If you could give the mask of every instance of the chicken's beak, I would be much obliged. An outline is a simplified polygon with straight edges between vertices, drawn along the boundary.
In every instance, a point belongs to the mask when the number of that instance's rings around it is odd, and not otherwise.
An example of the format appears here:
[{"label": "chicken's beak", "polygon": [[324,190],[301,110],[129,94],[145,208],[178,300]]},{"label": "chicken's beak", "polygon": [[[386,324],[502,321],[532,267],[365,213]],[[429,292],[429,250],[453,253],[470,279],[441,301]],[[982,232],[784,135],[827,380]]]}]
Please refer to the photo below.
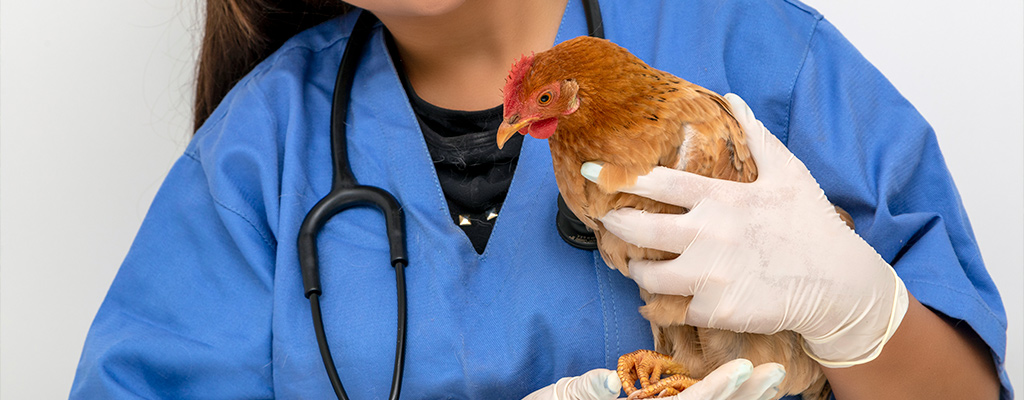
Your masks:
[{"label": "chicken's beak", "polygon": [[532,118],[520,119],[518,115],[515,115],[502,122],[498,129],[497,142],[499,149],[503,148],[504,144],[516,133],[536,120],[536,118]]}]

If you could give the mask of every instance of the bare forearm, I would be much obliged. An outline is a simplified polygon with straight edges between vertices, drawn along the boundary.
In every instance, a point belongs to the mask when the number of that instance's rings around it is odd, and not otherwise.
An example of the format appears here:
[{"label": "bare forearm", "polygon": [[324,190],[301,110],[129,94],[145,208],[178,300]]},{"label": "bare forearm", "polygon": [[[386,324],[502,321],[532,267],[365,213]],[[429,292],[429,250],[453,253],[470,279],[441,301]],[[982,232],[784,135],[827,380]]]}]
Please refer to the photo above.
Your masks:
[{"label": "bare forearm", "polygon": [[837,399],[998,399],[1000,386],[992,359],[987,348],[968,326],[955,327],[954,322],[944,319],[910,296],[909,308],[900,326],[876,360],[859,366],[837,369],[823,368]]}]

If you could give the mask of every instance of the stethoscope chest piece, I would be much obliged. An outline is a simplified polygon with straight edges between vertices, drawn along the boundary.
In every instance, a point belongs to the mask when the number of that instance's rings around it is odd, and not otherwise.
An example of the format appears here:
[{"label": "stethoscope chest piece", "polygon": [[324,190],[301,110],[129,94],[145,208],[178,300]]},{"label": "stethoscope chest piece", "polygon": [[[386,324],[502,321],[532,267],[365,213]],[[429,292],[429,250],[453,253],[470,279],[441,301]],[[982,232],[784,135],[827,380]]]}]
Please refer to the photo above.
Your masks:
[{"label": "stethoscope chest piece", "polygon": [[597,250],[597,241],[594,232],[575,216],[566,204],[562,196],[558,194],[557,203],[556,228],[562,239],[572,246],[584,250]]}]

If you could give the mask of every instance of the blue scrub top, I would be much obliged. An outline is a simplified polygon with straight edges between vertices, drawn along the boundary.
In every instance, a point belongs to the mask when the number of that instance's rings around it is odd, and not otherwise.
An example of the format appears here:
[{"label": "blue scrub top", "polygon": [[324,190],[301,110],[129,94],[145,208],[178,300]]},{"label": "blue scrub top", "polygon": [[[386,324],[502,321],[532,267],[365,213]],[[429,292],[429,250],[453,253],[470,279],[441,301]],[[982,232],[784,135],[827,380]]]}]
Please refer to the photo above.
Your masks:
[{"label": "blue scrub top", "polygon": [[[336,70],[355,18],[354,13],[327,22],[294,37],[238,83],[196,135],[163,184],[89,332],[72,390],[71,398],[332,398],[333,394],[318,352],[297,260],[296,236],[305,213],[330,190],[329,114]],[[832,201],[852,213],[859,232],[900,274],[911,293],[930,308],[968,324],[989,346],[1003,383],[1003,399],[1012,396],[1004,367],[1006,317],[999,295],[984,267],[973,233],[932,131],[915,109],[816,11],[796,1],[771,0],[662,2],[603,0],[606,35],[654,66],[721,93],[736,92],[748,102],[758,118],[806,164]],[[450,217],[420,130],[387,52],[379,25],[358,68],[348,120],[350,161],[358,181],[390,190],[406,209],[410,258],[408,270],[409,328],[404,398],[517,399],[558,379],[599,367],[614,368],[618,355],[653,346],[649,324],[636,312],[640,302],[636,285],[605,266],[596,253],[573,248],[561,241],[554,227],[556,190],[547,143],[527,137],[507,199],[484,254],[479,255]],[[353,399],[386,398],[390,383],[395,335],[395,291],[381,214],[372,209],[354,209],[330,221],[319,235],[325,325],[342,381]],[[579,1],[569,1],[556,41],[587,34]]]}]

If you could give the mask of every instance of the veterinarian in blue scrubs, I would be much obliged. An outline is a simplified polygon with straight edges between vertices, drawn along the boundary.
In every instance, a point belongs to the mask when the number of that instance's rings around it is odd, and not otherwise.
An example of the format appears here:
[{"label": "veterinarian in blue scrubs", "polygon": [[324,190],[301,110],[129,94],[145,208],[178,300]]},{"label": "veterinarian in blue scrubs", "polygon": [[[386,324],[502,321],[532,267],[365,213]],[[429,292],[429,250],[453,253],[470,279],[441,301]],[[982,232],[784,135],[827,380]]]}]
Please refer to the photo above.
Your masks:
[{"label": "veterinarian in blue scrubs", "polygon": [[[441,1],[429,5],[408,2],[352,2],[372,10],[384,23],[375,28],[356,73],[347,122],[350,162],[358,182],[387,189],[403,204],[408,232],[408,339],[403,394],[405,398],[520,399],[536,391],[535,398],[567,398],[551,384],[601,368],[614,369],[618,355],[653,346],[650,325],[639,314],[638,285],[605,266],[598,254],[566,245],[554,228],[556,190],[547,143],[526,137],[506,155],[476,142],[500,123],[500,86],[513,57],[587,33],[582,6],[576,1]],[[331,188],[329,117],[335,75],[358,9],[297,34],[243,76],[205,120],[163,184],[91,328],[72,388],[71,398],[333,398],[313,332],[298,263],[296,236],[304,216]],[[895,272],[911,297],[901,323],[877,360],[828,372],[837,396],[852,387],[868,392],[893,386],[1013,397],[1005,371],[1006,317],[997,290],[985,269],[971,227],[929,125],[821,14],[797,1],[769,0],[677,2],[602,0],[605,35],[654,66],[720,93],[738,93],[765,127],[787,147],[805,165],[830,201],[851,212],[859,234]],[[395,345],[394,288],[382,215],[371,209],[353,209],[331,220],[318,236],[323,310],[335,363],[349,395],[356,400],[386,397]],[[902,375],[873,375],[896,354],[914,354],[921,343],[935,343],[926,359],[905,359]],[[477,200],[458,184],[465,178],[494,193]],[[721,385],[743,386],[748,368]],[[600,387],[607,371],[585,375]],[[937,320],[944,329],[914,331]],[[625,214],[624,227],[645,223]],[[393,34],[396,46],[389,49],[384,26]],[[675,178],[660,176],[651,187]],[[831,305],[828,291],[818,305]]]}]

